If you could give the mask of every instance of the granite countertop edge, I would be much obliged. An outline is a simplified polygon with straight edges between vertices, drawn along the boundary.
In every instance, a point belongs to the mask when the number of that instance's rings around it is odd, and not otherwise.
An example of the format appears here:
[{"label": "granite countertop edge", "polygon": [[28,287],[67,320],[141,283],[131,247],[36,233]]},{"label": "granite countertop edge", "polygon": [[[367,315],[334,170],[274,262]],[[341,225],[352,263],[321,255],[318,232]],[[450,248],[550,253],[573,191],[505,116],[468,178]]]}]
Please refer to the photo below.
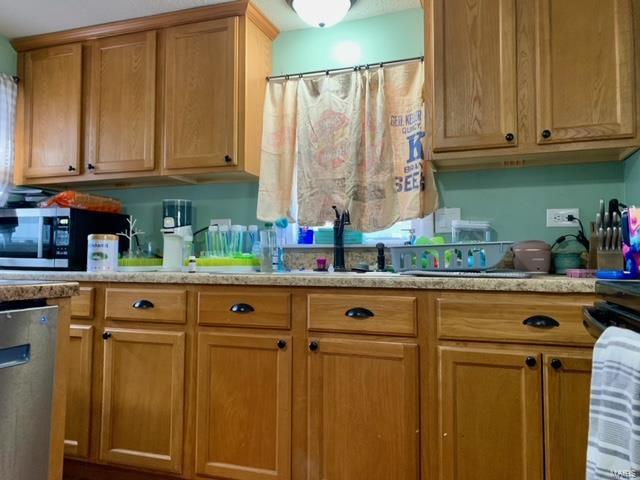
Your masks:
[{"label": "granite countertop edge", "polygon": [[[0,271],[0,279],[4,279],[64,282],[97,282],[163,284],[213,285],[228,286],[257,286],[325,288],[368,288],[391,289],[449,290],[557,293],[594,293],[596,279],[576,279],[563,276],[544,276],[526,279],[409,277],[364,276],[333,274],[320,275],[278,274],[228,274],[153,272],[56,272],[34,271],[6,271]],[[55,292],[55,286],[43,286],[39,288],[50,288]],[[53,296],[70,296],[58,294]]]},{"label": "granite countertop edge", "polygon": [[0,302],[6,302],[24,300],[72,297],[79,294],[79,284],[74,281],[66,281],[60,280],[48,281],[41,279],[28,279],[23,277],[18,279],[6,279],[9,280],[19,280],[19,282],[13,283],[9,282],[0,284]]}]

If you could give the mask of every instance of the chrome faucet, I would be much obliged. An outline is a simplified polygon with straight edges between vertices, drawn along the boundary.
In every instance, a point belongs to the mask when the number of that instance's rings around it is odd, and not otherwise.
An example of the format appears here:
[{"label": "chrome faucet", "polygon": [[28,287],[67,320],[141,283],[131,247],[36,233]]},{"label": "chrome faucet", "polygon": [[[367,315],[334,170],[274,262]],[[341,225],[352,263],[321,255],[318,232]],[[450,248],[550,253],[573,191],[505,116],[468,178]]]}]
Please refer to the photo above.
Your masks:
[{"label": "chrome faucet", "polygon": [[332,207],[335,212],[336,218],[334,222],[334,271],[339,272],[345,272],[346,270],[344,246],[344,233],[345,225],[350,225],[350,215],[348,210],[344,210],[341,214],[335,205]]}]

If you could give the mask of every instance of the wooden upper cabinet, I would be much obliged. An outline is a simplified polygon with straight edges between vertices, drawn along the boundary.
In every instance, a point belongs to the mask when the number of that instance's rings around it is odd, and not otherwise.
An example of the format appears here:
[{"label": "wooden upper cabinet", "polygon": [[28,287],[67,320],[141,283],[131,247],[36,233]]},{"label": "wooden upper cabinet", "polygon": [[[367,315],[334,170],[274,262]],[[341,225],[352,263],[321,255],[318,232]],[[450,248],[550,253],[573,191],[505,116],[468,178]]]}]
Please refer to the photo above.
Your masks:
[{"label": "wooden upper cabinet", "polygon": [[80,170],[81,121],[82,99],[82,45],[78,43],[30,51],[24,55],[24,156],[23,175],[27,178],[31,178],[78,175]]},{"label": "wooden upper cabinet", "polygon": [[545,480],[584,480],[588,437],[591,370],[591,349],[576,353],[562,353],[544,355],[544,417],[546,474]]},{"label": "wooden upper cabinet", "polygon": [[218,334],[200,333],[198,343],[196,429],[196,474],[235,480],[287,480],[291,478],[291,449],[292,357],[291,336]]},{"label": "wooden upper cabinet", "polygon": [[89,454],[90,423],[91,415],[92,356],[93,344],[93,326],[71,325],[70,330],[70,336],[67,373],[67,403],[65,421],[65,455],[80,458],[88,458]]},{"label": "wooden upper cabinet", "polygon": [[[535,351],[511,351],[486,348],[471,349],[452,347],[439,347],[439,382],[440,430],[438,435],[440,446],[440,471],[439,480],[473,480],[480,479],[503,480],[543,480],[543,456],[541,356]],[[584,478],[584,464],[580,470]]]},{"label": "wooden upper cabinet", "polygon": [[322,338],[309,341],[312,349],[308,354],[308,437],[307,480],[335,480],[356,479],[379,480],[417,480],[420,474],[418,446],[420,437],[418,395],[418,346],[413,344]]},{"label": "wooden upper cabinet", "polygon": [[156,87],[156,31],[100,39],[92,42],[91,47],[89,138],[87,149],[87,173],[117,173],[150,170],[154,169],[154,142]]},{"label": "wooden upper cabinet", "polygon": [[570,142],[575,141],[634,137],[636,133],[635,93],[637,89],[634,74],[633,21],[631,0],[537,0],[538,9],[537,28],[537,143]]},{"label": "wooden upper cabinet", "polygon": [[516,0],[433,0],[433,55],[434,95],[433,99],[434,121],[434,151],[464,150],[515,146],[517,142]]},{"label": "wooden upper cabinet", "polygon": [[192,173],[197,170],[234,164],[236,159],[238,77],[237,67],[238,45],[238,17],[233,17],[170,28],[165,31],[166,47],[164,77],[164,159],[163,168],[173,172]]},{"label": "wooden upper cabinet", "polygon": [[101,431],[99,461],[165,472],[180,473],[182,468],[185,378],[184,366],[185,360],[185,332],[119,329],[108,329],[104,334],[104,356]]}]

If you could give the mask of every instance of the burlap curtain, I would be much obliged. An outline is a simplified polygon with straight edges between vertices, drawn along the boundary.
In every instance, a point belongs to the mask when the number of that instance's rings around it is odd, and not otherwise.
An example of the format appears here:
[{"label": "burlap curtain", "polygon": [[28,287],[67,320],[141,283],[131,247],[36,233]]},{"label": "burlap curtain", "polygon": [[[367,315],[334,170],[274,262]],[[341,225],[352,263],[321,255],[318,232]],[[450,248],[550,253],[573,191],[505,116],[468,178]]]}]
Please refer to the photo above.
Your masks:
[{"label": "burlap curtain", "polygon": [[265,221],[286,218],[304,225],[321,225],[333,218],[332,205],[351,211],[352,228],[367,232],[384,230],[398,221],[424,217],[436,209],[438,201],[432,169],[426,157],[429,136],[425,131],[422,91],[424,79],[423,62],[405,64],[325,76],[269,82],[265,104],[261,175],[258,202],[258,218]]}]

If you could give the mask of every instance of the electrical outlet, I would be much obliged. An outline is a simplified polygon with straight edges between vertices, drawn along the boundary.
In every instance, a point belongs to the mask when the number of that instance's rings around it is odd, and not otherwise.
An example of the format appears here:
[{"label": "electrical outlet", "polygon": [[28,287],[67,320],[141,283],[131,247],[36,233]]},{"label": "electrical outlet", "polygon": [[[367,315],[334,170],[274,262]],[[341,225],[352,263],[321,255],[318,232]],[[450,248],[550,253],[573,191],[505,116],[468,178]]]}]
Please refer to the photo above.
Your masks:
[{"label": "electrical outlet", "polygon": [[578,221],[568,221],[567,218],[569,215],[573,215],[574,217],[579,218],[579,209],[575,208],[568,208],[564,209],[547,209],[546,214],[546,227],[575,227],[579,226]]}]

